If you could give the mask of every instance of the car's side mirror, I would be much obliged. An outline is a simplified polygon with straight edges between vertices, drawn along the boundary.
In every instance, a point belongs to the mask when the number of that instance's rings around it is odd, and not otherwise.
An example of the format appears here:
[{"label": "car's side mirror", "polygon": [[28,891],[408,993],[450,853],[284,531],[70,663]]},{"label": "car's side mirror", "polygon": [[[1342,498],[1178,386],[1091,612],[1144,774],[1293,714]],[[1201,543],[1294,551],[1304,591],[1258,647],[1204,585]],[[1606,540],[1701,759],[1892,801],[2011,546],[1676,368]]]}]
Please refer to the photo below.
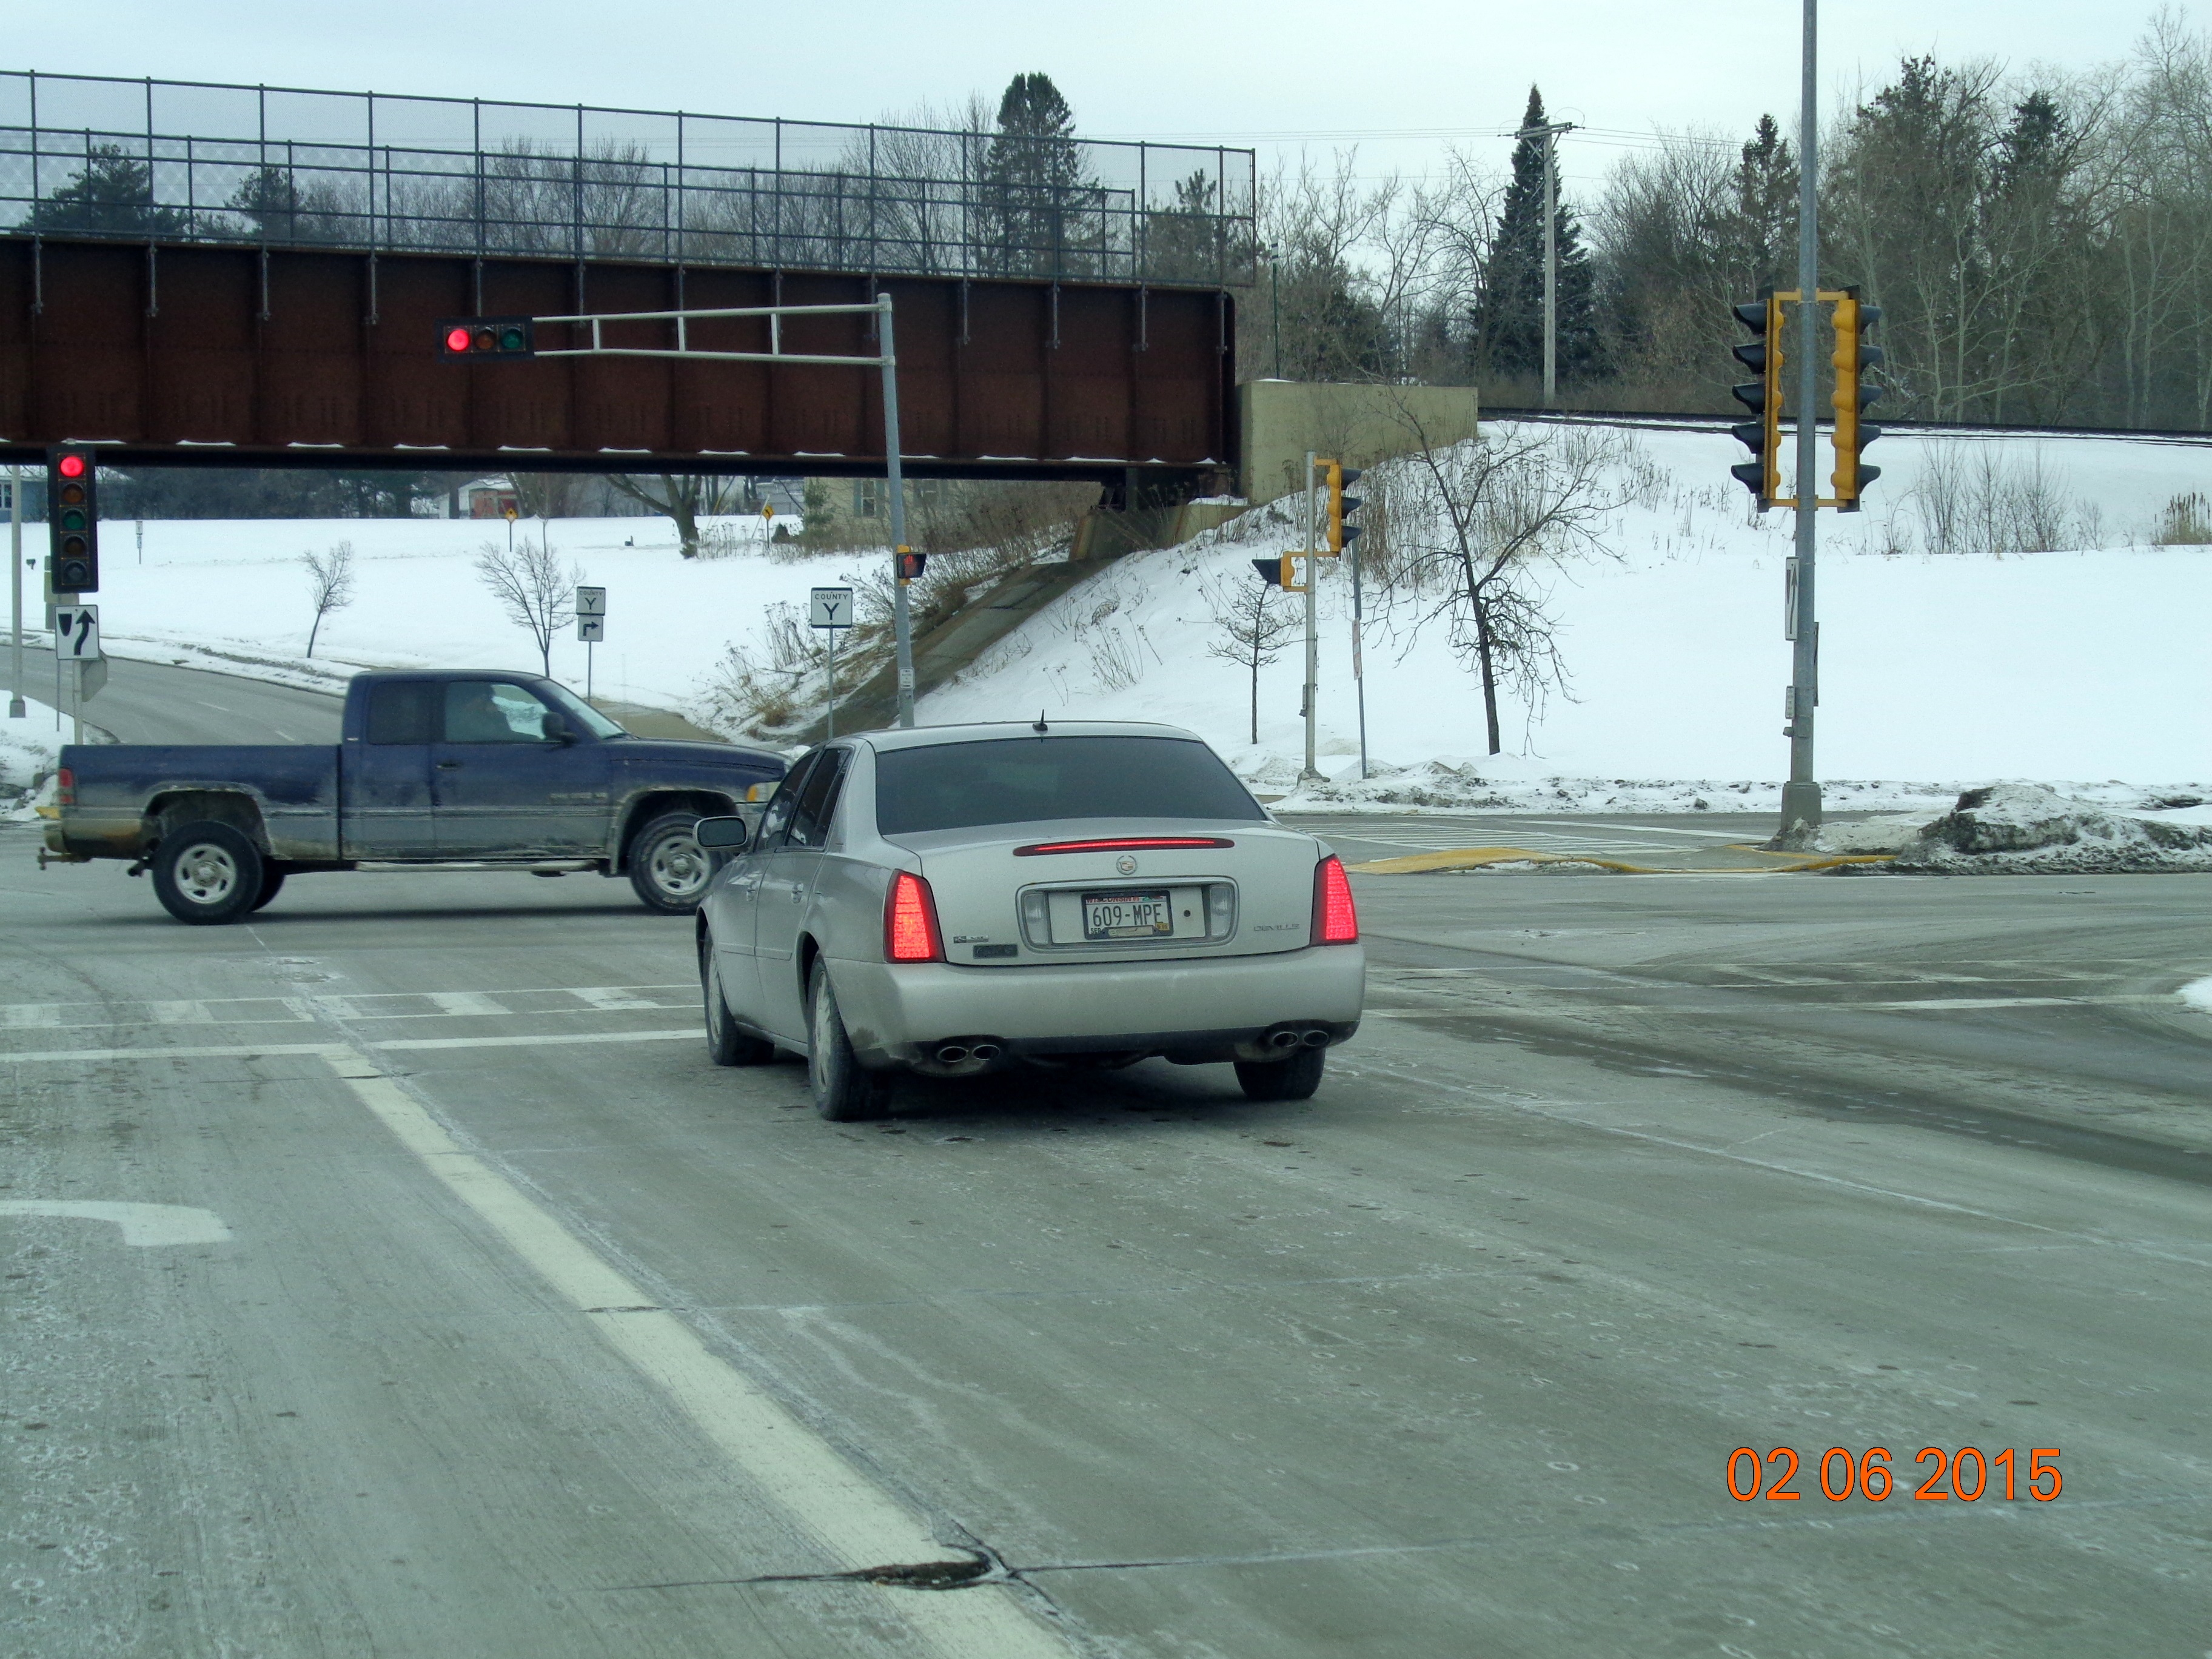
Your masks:
[{"label": "car's side mirror", "polygon": [[541,732],[545,740],[565,744],[576,741],[576,736],[563,714],[550,710],[542,717]]},{"label": "car's side mirror", "polygon": [[712,851],[734,852],[743,849],[750,841],[750,832],[744,818],[735,816],[718,816],[701,818],[695,827],[695,836],[702,848]]}]

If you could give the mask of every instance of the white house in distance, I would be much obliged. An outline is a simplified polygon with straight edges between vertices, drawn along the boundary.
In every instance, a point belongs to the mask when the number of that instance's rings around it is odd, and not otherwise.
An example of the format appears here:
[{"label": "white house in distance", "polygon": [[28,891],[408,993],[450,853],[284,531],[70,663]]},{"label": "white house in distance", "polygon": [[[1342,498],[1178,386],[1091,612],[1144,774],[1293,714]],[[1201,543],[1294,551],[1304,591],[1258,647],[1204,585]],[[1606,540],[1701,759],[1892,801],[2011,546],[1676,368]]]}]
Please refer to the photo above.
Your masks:
[{"label": "white house in distance", "polygon": [[505,519],[510,513],[520,515],[520,496],[511,478],[494,477],[473,480],[443,495],[416,499],[413,511],[419,516],[486,520]]}]

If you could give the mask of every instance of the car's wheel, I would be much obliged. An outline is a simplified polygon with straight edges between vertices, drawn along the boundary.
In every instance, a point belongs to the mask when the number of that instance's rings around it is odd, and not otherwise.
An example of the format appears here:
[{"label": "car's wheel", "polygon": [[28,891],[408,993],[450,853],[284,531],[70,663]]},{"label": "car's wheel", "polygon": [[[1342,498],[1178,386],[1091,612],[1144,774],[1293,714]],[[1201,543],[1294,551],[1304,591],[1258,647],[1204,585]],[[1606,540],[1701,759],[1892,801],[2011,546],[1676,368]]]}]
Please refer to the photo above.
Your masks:
[{"label": "car's wheel", "polygon": [[263,890],[265,862],[248,836],[229,825],[212,821],[185,824],[164,834],[151,865],[156,897],[174,918],[191,925],[216,925],[238,921],[252,911]]},{"label": "car's wheel", "polygon": [[287,872],[265,864],[258,894],[251,908],[255,912],[266,907],[276,898],[284,884]]},{"label": "car's wheel", "polygon": [[724,1066],[760,1066],[774,1058],[774,1045],[740,1030],[729,1011],[720,969],[710,936],[702,935],[699,944],[708,1048],[713,1063]]},{"label": "car's wheel", "polygon": [[823,1118],[834,1121],[853,1121],[886,1116],[890,1109],[890,1079],[887,1074],[870,1073],[860,1066],[839,1012],[825,963],[816,960],[809,981],[809,1079],[817,1109]]},{"label": "car's wheel", "polygon": [[1289,1059],[1278,1061],[1237,1062],[1234,1068],[1238,1081],[1247,1098],[1257,1101],[1305,1100],[1316,1093],[1325,1068],[1326,1048],[1315,1048],[1299,1049]]},{"label": "car's wheel", "polygon": [[696,911],[712,873],[707,852],[699,846],[695,832],[699,813],[674,811],[651,820],[637,835],[629,855],[629,874],[635,893],[647,908],[664,914],[682,915]]}]

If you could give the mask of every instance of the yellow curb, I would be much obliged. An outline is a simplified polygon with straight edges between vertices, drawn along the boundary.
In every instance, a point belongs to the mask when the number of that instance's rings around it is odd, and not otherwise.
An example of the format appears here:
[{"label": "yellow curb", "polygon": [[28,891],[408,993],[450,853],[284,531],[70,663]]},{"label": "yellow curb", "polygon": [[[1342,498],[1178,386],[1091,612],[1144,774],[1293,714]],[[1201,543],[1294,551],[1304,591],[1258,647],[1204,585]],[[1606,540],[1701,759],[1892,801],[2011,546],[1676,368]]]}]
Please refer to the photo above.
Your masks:
[{"label": "yellow curb", "polygon": [[1495,847],[1441,850],[1347,866],[1350,872],[1370,874],[1411,874],[1479,868],[1503,863],[1576,864],[1595,866],[1619,873],[1765,874],[1818,871],[1843,866],[1891,861],[1894,854],[1874,854],[1808,856],[1767,853],[1749,847],[1728,849],[1778,861],[1741,869],[1689,868],[1641,866],[1586,854],[1559,854],[1512,848]]}]

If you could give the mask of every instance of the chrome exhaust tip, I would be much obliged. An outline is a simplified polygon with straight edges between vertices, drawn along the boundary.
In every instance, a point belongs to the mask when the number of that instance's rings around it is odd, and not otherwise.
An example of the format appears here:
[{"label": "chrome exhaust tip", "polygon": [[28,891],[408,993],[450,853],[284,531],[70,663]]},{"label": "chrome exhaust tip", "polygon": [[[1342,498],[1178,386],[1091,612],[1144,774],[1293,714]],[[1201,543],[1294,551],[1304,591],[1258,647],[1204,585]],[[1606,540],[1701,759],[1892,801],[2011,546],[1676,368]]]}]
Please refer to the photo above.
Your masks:
[{"label": "chrome exhaust tip", "polygon": [[1305,1047],[1316,1048],[1326,1047],[1329,1041],[1329,1034],[1324,1028],[1312,1028],[1304,1031],[1301,1040]]},{"label": "chrome exhaust tip", "polygon": [[969,1052],[971,1058],[979,1061],[987,1061],[997,1059],[1001,1052],[1000,1045],[991,1042],[981,1042],[973,1046]]},{"label": "chrome exhaust tip", "polygon": [[935,1058],[939,1063],[949,1065],[956,1065],[969,1058],[971,1051],[966,1046],[955,1043],[948,1043],[941,1046],[936,1052]]},{"label": "chrome exhaust tip", "polygon": [[1272,1047],[1285,1050],[1297,1047],[1301,1042],[1300,1033],[1293,1030],[1282,1030],[1270,1034],[1267,1041]]}]

